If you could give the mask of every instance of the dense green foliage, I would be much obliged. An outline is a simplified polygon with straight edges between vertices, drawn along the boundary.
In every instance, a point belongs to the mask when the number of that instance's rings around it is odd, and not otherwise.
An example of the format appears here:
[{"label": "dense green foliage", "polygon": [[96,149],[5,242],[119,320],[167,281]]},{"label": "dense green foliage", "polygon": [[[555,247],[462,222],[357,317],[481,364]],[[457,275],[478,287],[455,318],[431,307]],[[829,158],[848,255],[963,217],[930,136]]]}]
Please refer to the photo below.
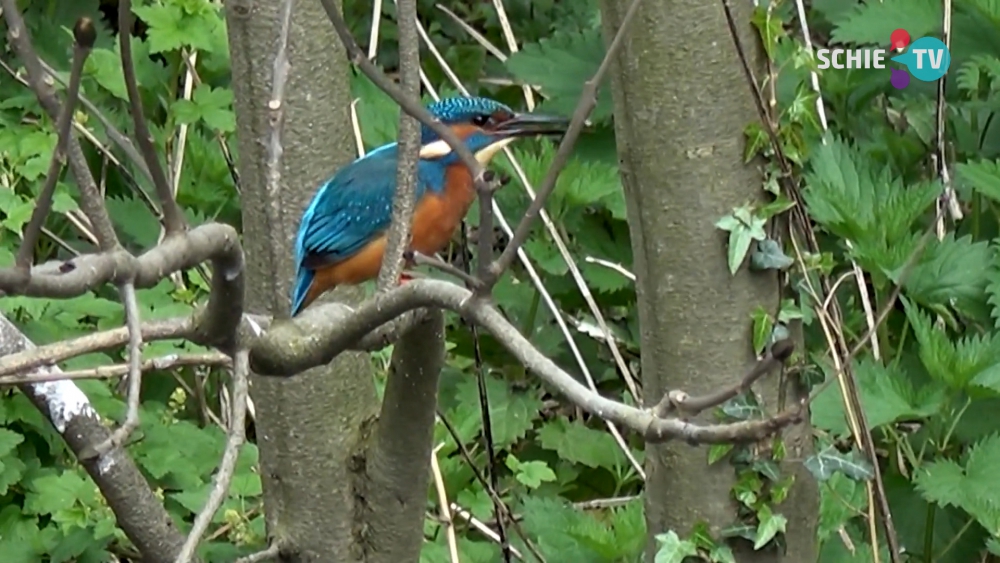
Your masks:
[{"label": "dense green foliage", "polygon": [[[965,217],[931,240],[902,280],[903,298],[876,335],[880,356],[864,351],[854,365],[899,533],[911,561],[966,563],[984,549],[1000,555],[1000,498],[992,468],[1000,465],[1000,375],[1000,264],[996,255],[1000,194],[1000,128],[993,120],[1000,83],[1000,4],[987,0],[956,0],[947,101],[947,159]],[[794,4],[783,1],[755,18],[773,62],[765,90],[777,98],[783,147],[796,169],[824,253],[796,256],[791,245],[768,247],[762,220],[790,209],[771,163],[767,184],[776,201],[765,208],[739,207],[717,224],[729,232],[733,266],[752,253],[755,266],[790,268],[790,299],[776,320],[763,308],[753,313],[756,349],[763,349],[774,328],[802,318],[808,341],[801,371],[819,381],[834,375],[812,290],[821,275],[836,279],[857,263],[875,309],[886,304],[929,223],[943,188],[930,158],[935,150],[935,88],[915,82],[901,92],[889,86],[888,71],[824,71],[820,80],[831,129],[825,145],[808,76],[812,63],[800,37]],[[522,519],[520,526],[549,561],[608,562],[637,561],[646,540],[641,500],[641,479],[606,427],[552,398],[495,344],[484,337],[494,442],[502,461],[501,496]],[[226,156],[237,158],[225,26],[219,6],[206,0],[137,1],[142,37],[133,40],[139,85],[157,144],[171,170],[179,170],[178,198],[193,225],[213,219],[239,226],[239,187]],[[6,390],[0,400],[0,546],[5,561],[104,561],[106,552],[129,554],[131,549],[96,489],[51,427],[21,394]],[[420,0],[421,20],[446,62],[468,88],[523,108],[522,81],[539,87],[547,110],[568,114],[603,53],[596,2],[509,0],[504,4],[522,51],[502,62],[491,56],[431,0]],[[820,454],[807,460],[786,460],[779,440],[767,459],[722,446],[707,451],[706,464],[733,460],[739,477],[731,534],[764,546],[785,531],[781,503],[790,483],[776,462],[805,463],[823,483],[819,533],[824,563],[871,560],[865,484],[872,470],[854,450],[836,383],[823,389],[812,408]],[[594,115],[595,127],[563,174],[547,209],[637,380],[639,351],[635,293],[627,276],[586,256],[630,268],[631,252],[611,128],[610,92],[604,90]],[[183,530],[204,503],[225,439],[216,419],[224,371],[187,367],[161,370],[145,378],[141,425],[130,451]],[[583,377],[583,364],[604,394],[633,401],[566,261],[541,224],[525,247],[568,329],[564,334],[538,286],[520,266],[497,286],[496,300],[507,317],[558,363]],[[108,127],[131,133],[114,26],[105,20],[85,72],[82,93],[93,105],[79,111],[76,123],[94,136],[83,147],[106,190],[108,206],[121,238],[133,251],[156,244],[159,228],[149,181],[108,137]],[[11,263],[57,139],[30,90],[6,72],[0,74],[0,265]],[[467,327],[452,319],[439,403],[459,442],[439,423],[434,438],[448,497],[483,522],[492,520],[492,503],[459,449],[465,447],[478,467],[485,465],[472,343]],[[861,6],[846,0],[816,0],[809,15],[814,39],[862,45],[884,44],[895,27],[905,27],[914,39],[941,29],[941,4],[933,0],[885,0]],[[0,298],[0,310],[38,344],[122,325],[124,311],[110,288],[67,301]],[[262,546],[264,531],[255,445],[246,444],[228,499],[201,550],[208,561],[226,561]],[[96,15],[103,1],[33,1],[21,2],[42,58],[66,76],[72,24],[79,15]],[[70,257],[93,248],[76,208],[74,178],[65,173],[35,261]],[[144,320],[189,314],[208,289],[199,272],[138,292]],[[351,78],[366,149],[393,139],[399,110],[364,77]],[[663,534],[659,563],[698,553],[712,561],[730,561],[732,556],[702,527]],[[493,3],[447,2],[451,10],[504,52],[508,51]],[[845,318],[839,329],[853,343],[869,328],[853,277],[836,290]],[[555,150],[549,143],[533,142],[513,150],[531,185],[539,183]],[[110,382],[80,381],[102,417],[120,421],[125,405]],[[497,545],[463,523],[460,544],[464,562],[496,561]],[[393,2],[384,3],[377,62],[391,72],[396,62]],[[436,518],[426,519],[424,561],[447,561],[444,527]],[[371,22],[370,3],[348,0],[344,7],[356,37],[366,44]],[[519,218],[530,201],[516,181],[498,196],[506,217]],[[206,352],[186,342],[156,342],[144,347],[145,358]],[[455,91],[440,63],[424,49],[425,72],[441,94]],[[62,364],[67,371],[123,362],[118,354],[91,354]],[[751,397],[742,397],[721,409],[727,418],[765,416]],[[748,125],[748,155],[774,156],[760,124]],[[197,53],[193,94],[184,96],[189,53]],[[628,452],[642,462],[642,443],[632,436]],[[575,508],[570,504],[610,498],[626,500]],[[497,165],[516,179],[516,168],[502,156]],[[427,510],[437,512],[437,494],[430,487]],[[382,379],[387,354],[374,358]],[[6,51],[8,69],[21,65]]]}]

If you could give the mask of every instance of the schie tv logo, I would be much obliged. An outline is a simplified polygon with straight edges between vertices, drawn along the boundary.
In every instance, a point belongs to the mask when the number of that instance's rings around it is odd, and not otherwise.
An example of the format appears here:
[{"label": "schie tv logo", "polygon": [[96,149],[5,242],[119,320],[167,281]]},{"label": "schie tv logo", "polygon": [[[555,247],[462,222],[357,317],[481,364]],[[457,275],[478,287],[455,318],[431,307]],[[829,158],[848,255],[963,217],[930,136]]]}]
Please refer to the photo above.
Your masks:
[{"label": "schie tv logo", "polygon": [[[895,29],[890,38],[892,48],[897,51],[903,51],[909,44],[909,49],[904,53],[888,59],[905,65],[909,71],[892,68],[890,83],[897,89],[902,89],[909,85],[911,75],[918,80],[925,82],[932,82],[944,76],[950,67],[950,53],[943,41],[933,37],[922,37],[911,43],[909,33],[903,29]],[[843,49],[817,49],[816,54],[819,62],[818,69],[885,69],[886,49]]]}]

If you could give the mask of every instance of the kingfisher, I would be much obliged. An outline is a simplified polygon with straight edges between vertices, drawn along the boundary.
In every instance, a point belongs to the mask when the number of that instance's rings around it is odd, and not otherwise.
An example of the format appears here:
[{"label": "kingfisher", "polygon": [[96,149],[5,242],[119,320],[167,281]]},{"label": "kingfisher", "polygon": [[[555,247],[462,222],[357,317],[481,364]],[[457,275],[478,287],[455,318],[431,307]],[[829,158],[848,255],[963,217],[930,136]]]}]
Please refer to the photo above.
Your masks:
[{"label": "kingfisher", "polygon": [[[390,225],[397,172],[398,144],[393,142],[377,148],[342,168],[319,187],[301,218],[295,246],[297,272],[292,298],[291,315],[295,316],[324,293],[340,285],[353,285],[377,278],[380,270]],[[477,196],[471,171],[445,141],[427,126],[422,125],[413,215],[409,251],[431,256],[445,249]],[[428,105],[427,110],[436,119],[450,128],[482,165],[486,166],[498,152],[518,138],[539,135],[558,135],[565,132],[569,120],[559,117],[529,113],[518,113],[500,102],[485,97],[449,97]]]}]

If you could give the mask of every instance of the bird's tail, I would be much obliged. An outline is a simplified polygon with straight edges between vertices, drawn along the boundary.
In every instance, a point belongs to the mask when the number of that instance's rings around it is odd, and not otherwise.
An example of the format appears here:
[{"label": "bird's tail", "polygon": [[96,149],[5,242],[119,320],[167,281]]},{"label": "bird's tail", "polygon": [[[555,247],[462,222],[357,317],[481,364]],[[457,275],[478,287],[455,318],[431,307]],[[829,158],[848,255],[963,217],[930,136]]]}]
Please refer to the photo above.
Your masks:
[{"label": "bird's tail", "polygon": [[308,305],[311,299],[307,300],[310,295],[310,290],[313,284],[315,277],[315,271],[300,266],[297,270],[296,281],[292,297],[291,316],[293,317],[300,313],[303,308]]}]

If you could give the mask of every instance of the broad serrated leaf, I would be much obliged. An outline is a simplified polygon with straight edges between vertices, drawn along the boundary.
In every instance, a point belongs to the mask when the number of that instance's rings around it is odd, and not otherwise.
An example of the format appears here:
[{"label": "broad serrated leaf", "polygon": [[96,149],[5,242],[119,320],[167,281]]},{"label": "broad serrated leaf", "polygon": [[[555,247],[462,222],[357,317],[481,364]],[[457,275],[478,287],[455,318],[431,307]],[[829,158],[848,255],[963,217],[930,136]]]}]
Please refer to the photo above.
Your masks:
[{"label": "broad serrated leaf", "polygon": [[149,248],[156,245],[160,230],[159,222],[146,205],[137,198],[132,197],[124,198],[116,198],[110,197],[105,199],[105,204],[108,208],[109,214],[122,234],[126,235],[136,246],[143,248]]},{"label": "broad serrated leaf", "polygon": [[[521,82],[539,87],[548,99],[540,105],[541,109],[568,116],[573,112],[582,92],[583,85],[594,75],[604,56],[604,44],[599,28],[580,32],[570,32],[558,31],[537,43],[530,43],[523,46],[520,51],[511,55],[506,62],[507,69]],[[602,86],[598,93],[598,100],[591,117],[594,122],[609,119],[612,111],[610,90]]]},{"label": "broad serrated leaf", "polygon": [[542,447],[556,452],[561,459],[595,468],[602,467],[612,470],[625,466],[627,460],[612,436],[606,432],[592,429],[580,423],[558,418],[544,424],[538,431],[538,438]]},{"label": "broad serrated leaf", "polygon": [[[902,281],[907,296],[926,307],[951,306],[964,315],[974,318],[983,318],[987,316],[987,289],[990,279],[990,270],[983,264],[994,264],[994,250],[985,242],[975,242],[968,236],[956,239],[952,233],[947,233],[943,239],[931,241],[917,264],[913,266]],[[903,272],[901,268],[890,273],[889,277],[898,283]]]},{"label": "broad serrated leaf", "polygon": [[20,444],[24,441],[24,436],[21,434],[5,428],[0,428],[0,461],[3,461],[2,458],[11,452]]},{"label": "broad serrated leaf", "polygon": [[982,195],[996,202],[1000,202],[1000,160],[996,161],[982,159],[973,161],[962,162],[955,165],[957,178],[963,183]]},{"label": "broad serrated leaf", "polygon": [[965,476],[964,469],[957,463],[951,460],[944,459],[929,462],[924,464],[914,472],[914,484],[923,497],[929,501],[945,506],[953,505],[961,507],[964,501],[962,487]]},{"label": "broad serrated leaf", "polygon": [[939,28],[942,16],[941,4],[933,0],[883,0],[881,1],[860,3],[853,11],[840,13],[835,21],[832,36],[833,41],[837,43],[868,44],[888,44],[892,32],[898,28],[905,28],[914,39],[936,32]]},{"label": "broad serrated leaf", "polygon": [[[497,447],[504,448],[523,438],[525,434],[533,425],[543,407],[542,402],[534,390],[514,391],[502,380],[489,376],[485,381],[489,400],[493,439]],[[459,411],[466,411],[461,418],[472,426],[460,428],[460,434],[464,437],[473,435],[480,428],[479,410],[478,385],[474,377],[469,377],[458,384]]]}]

